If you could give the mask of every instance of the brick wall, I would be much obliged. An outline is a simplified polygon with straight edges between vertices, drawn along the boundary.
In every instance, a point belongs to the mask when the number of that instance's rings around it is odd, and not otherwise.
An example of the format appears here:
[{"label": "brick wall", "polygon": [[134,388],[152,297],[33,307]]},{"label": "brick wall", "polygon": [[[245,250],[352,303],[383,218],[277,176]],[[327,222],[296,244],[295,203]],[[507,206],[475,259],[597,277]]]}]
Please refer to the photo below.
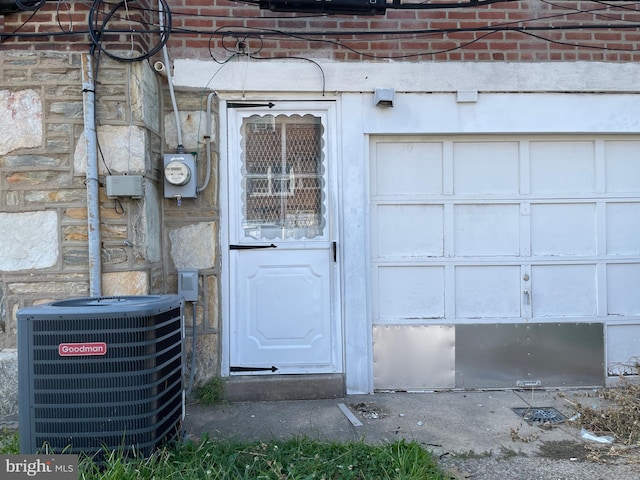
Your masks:
[{"label": "brick wall", "polygon": [[[522,0],[473,8],[440,10],[388,10],[385,16],[324,16],[261,11],[258,7],[226,0],[169,0],[173,30],[168,42],[173,57],[194,58],[215,58],[222,62],[238,49],[238,41],[244,42],[248,51],[258,57],[301,56],[346,61],[394,59],[408,61],[594,61],[631,62],[640,60],[640,7],[637,3],[622,1],[605,4],[591,1],[544,2],[540,0]],[[23,49],[46,48],[86,51],[90,40],[87,34],[87,4],[80,2],[61,4],[49,2],[32,17],[30,12],[7,15],[0,24],[5,36],[1,48]],[[118,38],[106,32],[103,39],[107,52],[131,48],[130,38]],[[153,36],[135,35],[133,49],[137,52],[148,51],[157,39]],[[78,33],[57,36],[29,37],[9,36],[11,32],[25,33],[60,32],[64,30]],[[114,19],[107,23],[107,30],[118,26]]]}]

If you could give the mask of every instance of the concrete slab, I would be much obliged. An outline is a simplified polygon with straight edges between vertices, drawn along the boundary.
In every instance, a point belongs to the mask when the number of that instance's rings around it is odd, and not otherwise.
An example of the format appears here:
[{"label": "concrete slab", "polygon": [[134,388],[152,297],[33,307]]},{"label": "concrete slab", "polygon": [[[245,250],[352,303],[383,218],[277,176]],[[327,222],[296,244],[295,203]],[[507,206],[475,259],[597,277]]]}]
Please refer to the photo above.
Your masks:
[{"label": "concrete slab", "polygon": [[[392,442],[402,439],[417,441],[434,454],[443,466],[452,472],[452,479],[494,480],[500,478],[550,480],[598,480],[608,478],[627,480],[638,478],[637,465],[621,464],[601,465],[575,458],[543,458],[540,453],[544,445],[558,443],[579,448],[587,442],[581,438],[579,429],[567,423],[548,425],[527,423],[513,408],[537,407],[554,408],[568,418],[575,414],[573,406],[576,401],[595,407],[600,401],[594,390],[554,391],[535,390],[529,391],[500,390],[420,393],[381,393],[374,395],[359,395],[330,399],[228,403],[214,406],[204,406],[193,403],[186,404],[185,432],[194,440],[206,434],[212,439],[260,441],[282,440],[303,436],[324,441],[364,441],[368,443]],[[356,427],[339,406],[342,402],[363,425]]]},{"label": "concrete slab", "polygon": [[[234,438],[246,440],[260,440],[283,439],[300,436],[339,441],[363,440],[370,443],[393,441],[400,439],[415,440],[438,452],[495,452],[505,448],[528,451],[536,447],[535,441],[521,441],[514,445],[514,438],[524,440],[542,436],[546,439],[577,438],[579,431],[566,425],[559,425],[546,430],[537,425],[530,425],[512,409],[531,406],[553,407],[569,417],[573,414],[570,404],[560,397],[549,392],[524,393],[516,391],[420,393],[382,393],[374,395],[358,395],[337,399],[271,402],[243,402],[212,406],[188,405],[185,427],[190,436],[198,437],[207,432],[212,438]],[[355,427],[337,405],[343,402],[364,425]]]}]

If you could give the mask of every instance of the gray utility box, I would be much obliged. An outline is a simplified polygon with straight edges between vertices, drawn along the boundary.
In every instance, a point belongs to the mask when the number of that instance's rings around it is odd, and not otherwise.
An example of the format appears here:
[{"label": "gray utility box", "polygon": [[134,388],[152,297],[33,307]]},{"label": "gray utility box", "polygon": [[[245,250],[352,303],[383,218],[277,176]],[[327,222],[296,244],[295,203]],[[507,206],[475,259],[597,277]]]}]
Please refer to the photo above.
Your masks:
[{"label": "gray utility box", "polygon": [[106,178],[106,193],[109,198],[123,197],[140,198],[144,197],[144,177],[140,175],[108,175]]},{"label": "gray utility box", "polygon": [[176,295],[149,295],[143,296],[105,297],[70,299],[18,310],[19,425],[21,454],[34,454],[45,445],[55,453],[85,453],[101,456],[105,448],[131,450],[147,455],[158,445],[181,433],[184,407],[183,380],[183,299]]}]

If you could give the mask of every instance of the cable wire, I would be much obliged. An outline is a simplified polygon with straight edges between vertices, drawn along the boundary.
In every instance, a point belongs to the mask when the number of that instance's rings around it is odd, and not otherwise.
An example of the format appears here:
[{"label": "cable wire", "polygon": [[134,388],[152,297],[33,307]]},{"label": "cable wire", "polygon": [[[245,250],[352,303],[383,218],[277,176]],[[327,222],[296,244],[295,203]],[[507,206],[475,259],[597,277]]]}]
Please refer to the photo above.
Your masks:
[{"label": "cable wire", "polygon": [[[623,18],[613,12],[640,13],[637,7],[640,2],[627,2],[623,5],[603,0],[591,0],[597,7],[588,8],[561,4],[552,0],[540,0],[540,3],[555,9],[565,9],[566,11],[509,22],[466,27],[462,28],[456,27],[440,29],[429,28],[425,18],[425,28],[406,30],[322,30],[294,29],[290,30],[228,25],[213,30],[173,27],[169,16],[164,30],[154,23],[146,21],[128,29],[108,29],[111,20],[122,20],[119,10],[123,8],[134,9],[126,0],[115,3],[109,3],[103,0],[95,0],[91,3],[89,31],[66,31],[59,25],[61,32],[17,32],[31,20],[33,15],[10,34],[0,35],[3,40],[12,36],[23,38],[55,37],[70,34],[89,34],[93,43],[93,49],[98,48],[110,57],[124,61],[135,61],[148,58],[159,51],[166,43],[170,34],[208,36],[207,46],[212,59],[220,64],[224,64],[239,53],[226,46],[227,38],[233,38],[235,42],[266,38],[285,38],[310,42],[320,42],[350,51],[367,58],[382,59],[397,59],[436,54],[463,48],[482,39],[485,35],[500,32],[514,32],[559,45],[602,50],[635,52],[639,50],[632,45],[628,47],[609,47],[605,43],[573,42],[552,39],[545,36],[543,32],[559,32],[569,30],[632,30],[640,28],[640,24]],[[380,55],[372,54],[349,47],[350,36],[354,41],[359,37],[382,37],[379,41],[394,41],[405,38],[416,38],[438,35],[451,35],[472,32],[483,36],[469,42],[461,43],[449,49],[403,55]],[[128,34],[159,34],[159,41],[148,51],[136,57],[124,57],[109,50],[108,37],[119,33]],[[543,21],[558,18],[569,20],[574,16],[589,14],[595,19],[608,19],[606,23],[588,23],[581,21],[574,24],[538,25]],[[327,17],[322,15],[239,16],[233,18],[271,21],[275,18],[284,20],[291,19]],[[213,51],[213,41],[218,36],[222,39],[222,48],[232,54],[228,59],[218,60]],[[206,15],[180,11],[172,15],[220,18],[220,15]],[[261,49],[251,51],[253,59],[264,59],[277,57],[263,57],[258,54]],[[138,11],[156,13],[155,9],[144,9],[136,7]],[[106,11],[107,6],[112,6],[111,11]],[[166,8],[166,0],[160,0]],[[280,58],[294,58],[286,55]],[[306,57],[297,57],[308,61]]]},{"label": "cable wire", "polygon": [[[89,34],[93,44],[111,58],[126,62],[135,62],[147,59],[158,53],[167,42],[170,35],[172,26],[171,13],[166,0],[158,0],[162,5],[162,14],[159,9],[131,8],[128,0],[123,0],[118,3],[109,11],[103,10],[102,6],[108,4],[103,0],[94,0],[89,11],[88,20]],[[115,33],[115,44],[119,45],[119,35],[123,33],[128,33],[132,35],[147,34],[158,34],[158,40],[150,49],[136,56],[125,57],[108,50],[104,44],[107,40],[104,36]],[[106,25],[113,19],[123,21],[128,21],[127,16],[121,16],[118,12],[123,7],[126,11],[135,10],[141,14],[147,13],[151,15],[157,14],[158,21],[149,21],[141,17],[139,23],[146,28],[138,29],[134,27],[109,30]],[[160,15],[163,15],[164,21],[161,27],[159,20]],[[130,22],[135,24],[135,20]]]}]

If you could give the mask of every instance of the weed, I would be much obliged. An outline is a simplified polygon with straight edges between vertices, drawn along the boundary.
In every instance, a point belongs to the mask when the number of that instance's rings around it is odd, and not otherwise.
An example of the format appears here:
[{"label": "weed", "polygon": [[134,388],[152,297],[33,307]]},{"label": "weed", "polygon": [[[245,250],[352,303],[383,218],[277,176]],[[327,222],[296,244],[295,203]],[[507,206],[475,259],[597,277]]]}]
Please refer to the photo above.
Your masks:
[{"label": "weed", "polygon": [[628,446],[640,445],[640,385],[625,383],[618,387],[604,389],[599,392],[599,397],[609,403],[603,407],[597,408],[588,407],[577,401],[573,402],[569,401],[580,415],[578,420],[585,429],[594,432],[603,432],[612,433],[618,441]]},{"label": "weed", "polygon": [[224,399],[224,379],[220,378],[215,378],[200,387],[196,390],[196,397],[201,404],[206,405],[214,405],[222,403]]},{"label": "weed", "polygon": [[494,454],[491,450],[479,453],[476,453],[474,450],[464,451],[453,453],[451,455],[460,459],[465,460],[485,458],[491,457]]},{"label": "weed", "polygon": [[513,449],[502,446],[501,445],[500,455],[499,459],[504,460],[509,460],[521,455],[525,455],[520,451],[517,451]]},{"label": "weed", "polygon": [[19,454],[19,437],[17,431],[6,428],[2,428],[0,431],[0,454],[6,455],[15,454]]}]

